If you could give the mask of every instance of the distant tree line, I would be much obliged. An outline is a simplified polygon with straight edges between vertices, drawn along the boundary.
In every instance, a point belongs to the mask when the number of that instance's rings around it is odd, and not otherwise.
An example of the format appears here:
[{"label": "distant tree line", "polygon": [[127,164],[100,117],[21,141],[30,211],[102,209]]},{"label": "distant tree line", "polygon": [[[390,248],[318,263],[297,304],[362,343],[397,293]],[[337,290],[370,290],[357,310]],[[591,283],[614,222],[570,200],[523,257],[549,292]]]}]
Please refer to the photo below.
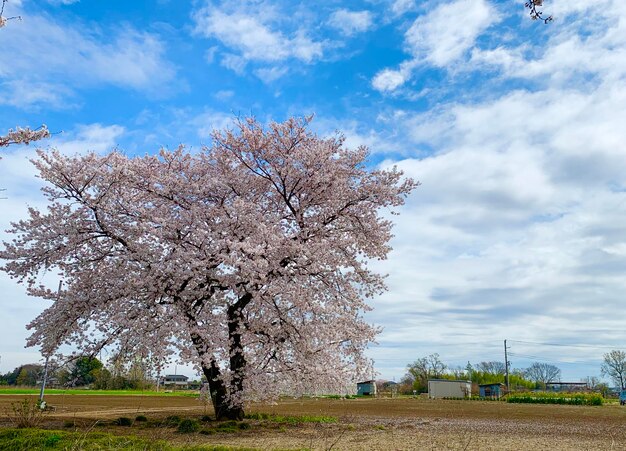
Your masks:
[{"label": "distant tree line", "polygon": [[[450,367],[442,362],[439,354],[435,353],[419,359],[407,366],[407,372],[401,382],[400,391],[406,393],[426,393],[428,389],[428,379],[469,380],[476,384],[505,383],[505,366],[503,362],[495,361],[485,361],[474,364],[468,363],[466,367]],[[524,370],[513,369],[509,375],[509,384],[513,387],[528,389],[538,388],[537,382],[528,377]]]},{"label": "distant tree line", "polygon": [[[399,392],[409,394],[414,392],[421,393],[428,392],[428,379],[469,380],[477,384],[486,384],[505,383],[505,376],[506,370],[504,362],[498,361],[485,361],[474,364],[469,363],[464,367],[450,367],[444,364],[437,352],[418,359],[407,366],[407,371],[399,386]],[[535,362],[526,368],[515,368],[509,370],[509,386],[513,389],[544,389],[548,383],[561,382],[561,371],[557,366],[543,362]],[[610,378],[619,389],[626,389],[626,352],[615,350],[604,354],[601,369],[601,374]],[[583,380],[589,389],[601,392],[606,396],[609,392],[609,386],[596,377],[588,377]]]},{"label": "distant tree line", "polygon": [[[81,357],[61,367],[52,362],[48,370],[48,386],[71,387],[89,387],[95,389],[146,389],[154,386],[154,380],[147,367],[140,359],[133,360],[130,364],[124,364],[120,359],[112,358],[106,366],[97,358],[87,357]],[[44,372],[44,366],[40,364],[28,364],[20,366],[5,374],[0,374],[0,385],[19,386],[36,386],[41,383]]]},{"label": "distant tree line", "polygon": [[22,365],[16,368],[12,371],[5,374],[0,374],[0,385],[25,386],[35,386],[43,374],[43,366],[38,364],[25,364],[27,365]]}]

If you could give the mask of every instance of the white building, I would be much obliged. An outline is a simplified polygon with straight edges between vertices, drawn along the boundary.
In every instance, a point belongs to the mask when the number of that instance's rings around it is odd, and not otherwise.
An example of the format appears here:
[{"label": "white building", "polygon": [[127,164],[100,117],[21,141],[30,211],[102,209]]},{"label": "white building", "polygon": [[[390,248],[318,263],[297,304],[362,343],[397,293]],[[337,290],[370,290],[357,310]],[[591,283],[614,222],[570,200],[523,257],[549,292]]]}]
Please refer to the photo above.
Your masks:
[{"label": "white building", "polygon": [[166,375],[160,379],[160,386],[166,386],[187,387],[189,383],[188,380],[190,379],[186,376],[182,375]]},{"label": "white building", "polygon": [[471,396],[471,381],[459,380],[432,379],[428,381],[428,394],[429,398],[459,398]]}]

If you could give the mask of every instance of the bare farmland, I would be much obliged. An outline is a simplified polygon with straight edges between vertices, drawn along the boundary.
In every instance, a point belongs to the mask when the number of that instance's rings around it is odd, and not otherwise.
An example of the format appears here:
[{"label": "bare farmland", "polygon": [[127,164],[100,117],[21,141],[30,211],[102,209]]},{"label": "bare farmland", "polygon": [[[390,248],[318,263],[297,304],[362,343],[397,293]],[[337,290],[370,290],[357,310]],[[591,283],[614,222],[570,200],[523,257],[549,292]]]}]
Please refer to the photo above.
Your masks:
[{"label": "bare farmland", "polygon": [[[197,434],[186,435],[135,425],[131,429],[106,426],[107,430],[117,433],[163,438],[178,444],[205,444],[255,447],[263,449],[325,449],[370,450],[450,449],[469,450],[541,450],[626,449],[626,409],[616,405],[596,407],[509,404],[498,402],[448,401],[401,398],[403,399],[363,399],[345,400],[323,399],[283,400],[275,404],[256,404],[248,406],[248,412],[260,412],[278,415],[321,415],[338,417],[339,421],[333,424],[308,423],[270,427],[255,420],[248,420],[253,427],[236,433],[218,433],[208,436]],[[92,428],[97,421],[102,422],[123,416],[132,417],[141,413],[151,419],[174,415],[197,418],[212,410],[197,399],[186,397],[79,395],[55,395],[47,397],[48,402],[58,409],[46,417],[46,427],[61,427],[70,420],[79,428]],[[0,412],[5,412],[11,403],[24,396],[0,396]],[[2,425],[7,426],[6,418],[1,418]]]}]

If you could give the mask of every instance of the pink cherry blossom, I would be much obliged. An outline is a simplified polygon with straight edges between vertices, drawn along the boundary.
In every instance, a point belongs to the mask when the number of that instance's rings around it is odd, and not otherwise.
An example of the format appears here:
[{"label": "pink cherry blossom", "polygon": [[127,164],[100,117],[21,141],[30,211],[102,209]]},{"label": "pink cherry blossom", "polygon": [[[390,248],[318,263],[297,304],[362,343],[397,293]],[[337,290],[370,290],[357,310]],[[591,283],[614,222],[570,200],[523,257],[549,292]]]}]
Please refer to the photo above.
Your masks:
[{"label": "pink cherry blossom", "polygon": [[25,144],[27,145],[31,142],[50,137],[49,131],[45,124],[37,129],[33,130],[28,127],[24,128],[16,127],[16,130],[10,129],[6,135],[0,137],[0,147],[5,147],[14,144]]},{"label": "pink cherry blossom", "polygon": [[[183,148],[161,151],[158,156],[128,157],[122,154],[66,156],[57,151],[40,151],[34,163],[46,184],[47,210],[30,209],[29,218],[12,224],[14,237],[0,253],[7,262],[2,269],[27,286],[29,294],[50,300],[53,304],[27,326],[33,331],[27,345],[41,347],[43,354],[50,354],[63,344],[73,344],[82,354],[95,354],[105,345],[117,353],[147,356],[158,364],[172,357],[195,364],[207,378],[218,418],[242,418],[244,400],[276,397],[280,393],[302,394],[323,390],[343,390],[357,378],[371,376],[371,363],[363,353],[378,331],[362,317],[370,308],[365,301],[386,290],[381,276],[368,270],[367,260],[386,258],[392,225],[380,212],[398,207],[417,184],[395,168],[382,170],[367,167],[367,148],[347,149],[341,136],[321,139],[307,129],[310,119],[294,118],[264,127],[252,118],[237,123],[236,131],[215,131],[212,145],[196,153]],[[60,295],[39,283],[41,271],[57,271],[65,282]]]}]

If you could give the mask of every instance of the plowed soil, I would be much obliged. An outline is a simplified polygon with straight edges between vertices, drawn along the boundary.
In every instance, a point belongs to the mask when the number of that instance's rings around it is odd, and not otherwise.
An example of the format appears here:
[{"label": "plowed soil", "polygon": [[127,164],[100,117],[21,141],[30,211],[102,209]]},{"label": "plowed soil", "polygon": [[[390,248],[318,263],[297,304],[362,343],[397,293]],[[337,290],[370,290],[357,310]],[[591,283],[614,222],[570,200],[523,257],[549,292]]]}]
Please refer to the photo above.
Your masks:
[{"label": "plowed soil", "polygon": [[[176,434],[173,429],[149,428],[138,423],[129,428],[106,426],[106,430],[125,435],[131,434],[166,439],[177,444],[204,444],[254,447],[264,449],[411,450],[621,450],[626,449],[626,408],[616,404],[596,407],[514,404],[497,402],[431,400],[406,398],[338,400],[322,399],[283,400],[275,404],[252,404],[246,411],[285,415],[322,415],[339,417],[337,424],[274,425],[249,420],[253,428],[235,433],[218,433],[208,436],[197,434]],[[46,397],[48,403],[56,408],[55,412],[47,413],[43,427],[58,428],[71,421],[80,429],[93,429],[96,425],[121,416],[132,418],[141,413],[151,419],[175,415],[198,418],[205,413],[212,413],[212,408],[193,398],[185,397],[79,395],[52,395]],[[5,413],[11,404],[25,396],[2,395],[0,399],[0,425],[9,426]]]}]

